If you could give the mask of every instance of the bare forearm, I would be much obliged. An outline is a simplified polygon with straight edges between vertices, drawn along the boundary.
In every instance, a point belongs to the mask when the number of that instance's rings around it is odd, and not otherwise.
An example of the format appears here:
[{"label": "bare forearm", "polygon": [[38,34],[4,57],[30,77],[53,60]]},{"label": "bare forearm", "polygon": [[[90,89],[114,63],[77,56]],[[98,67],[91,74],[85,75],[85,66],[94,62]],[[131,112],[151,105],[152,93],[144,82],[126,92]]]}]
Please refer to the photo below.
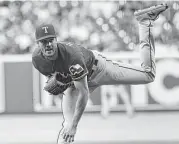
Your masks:
[{"label": "bare forearm", "polygon": [[83,93],[80,93],[80,94],[77,101],[74,115],[72,122],[72,124],[75,128],[78,124],[78,122],[79,122],[82,115],[86,107],[88,99],[89,93],[87,92]]},{"label": "bare forearm", "polygon": [[62,104],[63,114],[65,121],[64,125],[65,124],[69,124],[73,121],[72,120],[74,113],[76,105],[76,103],[78,96],[76,95],[76,91],[70,88],[65,92],[65,95],[63,97]]}]

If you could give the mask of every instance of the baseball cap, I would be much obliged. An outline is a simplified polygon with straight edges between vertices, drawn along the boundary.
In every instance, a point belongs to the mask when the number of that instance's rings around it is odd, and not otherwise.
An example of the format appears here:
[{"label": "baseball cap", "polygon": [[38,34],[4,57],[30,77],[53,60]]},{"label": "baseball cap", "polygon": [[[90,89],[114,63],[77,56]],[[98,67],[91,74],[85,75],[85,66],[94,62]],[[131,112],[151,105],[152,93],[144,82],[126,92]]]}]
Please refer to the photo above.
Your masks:
[{"label": "baseball cap", "polygon": [[35,37],[36,37],[36,41],[42,40],[48,38],[52,37],[56,37],[55,29],[54,28],[52,24],[43,24],[41,25],[36,28]]}]

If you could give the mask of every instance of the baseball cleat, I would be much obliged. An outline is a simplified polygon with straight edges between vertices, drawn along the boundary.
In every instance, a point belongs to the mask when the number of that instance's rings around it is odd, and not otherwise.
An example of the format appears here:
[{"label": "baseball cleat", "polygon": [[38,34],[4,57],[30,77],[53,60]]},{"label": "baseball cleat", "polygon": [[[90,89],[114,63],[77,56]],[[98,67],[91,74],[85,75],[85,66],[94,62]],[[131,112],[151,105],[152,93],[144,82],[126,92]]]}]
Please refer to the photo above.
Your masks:
[{"label": "baseball cleat", "polygon": [[157,19],[159,16],[159,14],[166,10],[168,7],[168,5],[166,4],[160,4],[155,6],[154,6],[141,10],[136,11],[134,14],[134,15],[138,21],[149,20],[153,20],[153,21]]}]

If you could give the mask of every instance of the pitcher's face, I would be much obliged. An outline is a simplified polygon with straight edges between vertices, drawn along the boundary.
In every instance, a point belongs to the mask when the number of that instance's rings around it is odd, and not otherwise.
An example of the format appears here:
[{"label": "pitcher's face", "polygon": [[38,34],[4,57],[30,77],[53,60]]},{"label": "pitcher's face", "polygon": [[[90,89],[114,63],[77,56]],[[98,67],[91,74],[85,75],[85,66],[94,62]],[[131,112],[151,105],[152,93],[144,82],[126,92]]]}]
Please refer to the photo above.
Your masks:
[{"label": "pitcher's face", "polygon": [[38,45],[41,49],[43,53],[46,57],[50,57],[54,56],[57,50],[57,42],[56,38],[49,38],[41,40],[38,42]]}]

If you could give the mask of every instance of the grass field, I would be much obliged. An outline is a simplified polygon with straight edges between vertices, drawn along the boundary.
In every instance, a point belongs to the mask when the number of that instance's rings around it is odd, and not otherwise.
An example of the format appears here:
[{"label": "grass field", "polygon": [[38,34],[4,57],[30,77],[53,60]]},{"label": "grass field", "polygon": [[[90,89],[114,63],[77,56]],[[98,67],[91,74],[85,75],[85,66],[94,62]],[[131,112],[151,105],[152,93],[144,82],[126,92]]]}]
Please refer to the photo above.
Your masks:
[{"label": "grass field", "polygon": [[[142,113],[138,113],[134,118],[130,119],[123,113],[119,113],[111,114],[108,119],[104,119],[98,114],[86,114],[82,117],[76,136],[76,142],[73,144],[179,144],[179,112],[168,112]],[[51,114],[47,115],[43,114],[44,115],[0,115],[0,144],[55,144],[58,132],[61,126],[62,118],[61,114]]]}]

